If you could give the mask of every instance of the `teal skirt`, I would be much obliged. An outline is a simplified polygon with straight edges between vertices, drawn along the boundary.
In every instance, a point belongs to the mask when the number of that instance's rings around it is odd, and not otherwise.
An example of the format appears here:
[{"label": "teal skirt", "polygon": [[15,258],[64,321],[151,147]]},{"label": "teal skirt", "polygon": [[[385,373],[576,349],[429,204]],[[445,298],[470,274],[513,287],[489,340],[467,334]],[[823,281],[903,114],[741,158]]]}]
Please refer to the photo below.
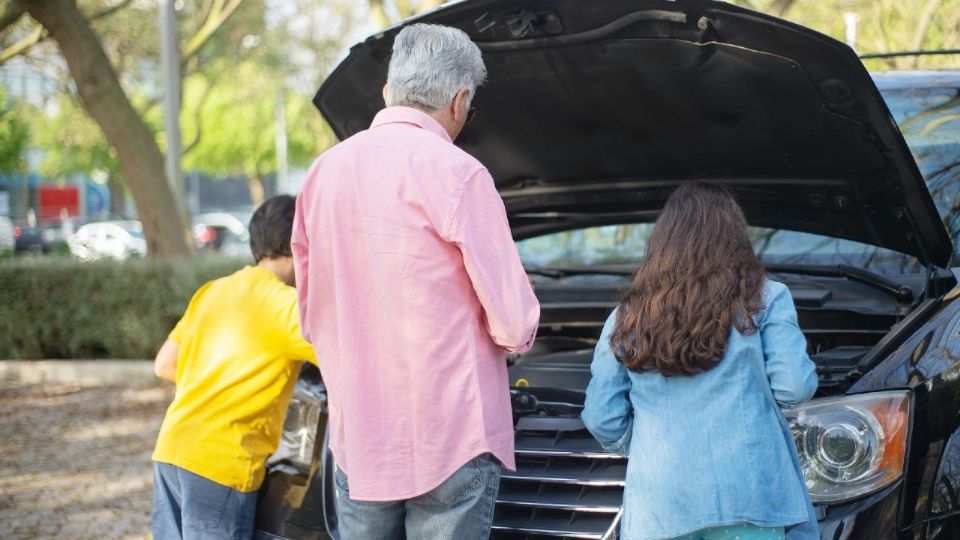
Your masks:
[{"label": "teal skirt", "polygon": [[739,524],[731,526],[725,526],[702,529],[693,533],[676,538],[675,540],[784,540],[785,536],[785,532],[783,527],[773,527],[775,528],[761,527],[750,524]]}]

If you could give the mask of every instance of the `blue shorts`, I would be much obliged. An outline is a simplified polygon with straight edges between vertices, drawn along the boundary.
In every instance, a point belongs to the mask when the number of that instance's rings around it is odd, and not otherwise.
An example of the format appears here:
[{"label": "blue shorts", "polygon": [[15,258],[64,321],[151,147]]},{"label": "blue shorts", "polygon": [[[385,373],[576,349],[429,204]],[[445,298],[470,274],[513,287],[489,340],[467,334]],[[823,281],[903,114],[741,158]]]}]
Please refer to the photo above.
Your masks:
[{"label": "blue shorts", "polygon": [[249,539],[253,536],[258,491],[245,493],[217,483],[175,466],[154,461],[154,488],[152,530],[154,540],[196,540]]}]

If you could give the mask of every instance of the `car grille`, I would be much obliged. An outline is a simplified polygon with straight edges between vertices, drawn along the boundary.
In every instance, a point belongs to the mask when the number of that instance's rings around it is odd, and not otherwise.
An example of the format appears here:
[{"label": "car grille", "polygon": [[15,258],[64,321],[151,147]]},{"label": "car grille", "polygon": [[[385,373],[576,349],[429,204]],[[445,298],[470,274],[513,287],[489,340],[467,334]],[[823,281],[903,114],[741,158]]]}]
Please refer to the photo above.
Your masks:
[{"label": "car grille", "polygon": [[520,418],[515,429],[517,472],[503,471],[495,512],[492,539],[501,540],[552,538],[575,539],[594,539],[615,538],[621,513],[627,459],[603,450],[583,426],[578,417],[534,417]]}]

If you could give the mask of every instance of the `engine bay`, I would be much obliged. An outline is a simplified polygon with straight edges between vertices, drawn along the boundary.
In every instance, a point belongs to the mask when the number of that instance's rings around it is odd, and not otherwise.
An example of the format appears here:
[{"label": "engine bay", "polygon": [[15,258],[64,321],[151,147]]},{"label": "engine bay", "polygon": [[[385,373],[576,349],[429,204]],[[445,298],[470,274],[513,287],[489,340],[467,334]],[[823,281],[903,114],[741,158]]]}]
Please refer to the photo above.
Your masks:
[{"label": "engine bay", "polygon": [[[798,322],[806,338],[808,353],[816,365],[820,382],[817,395],[834,395],[844,392],[859,376],[864,362],[868,360],[879,342],[916,306],[871,284],[843,278],[810,276],[771,275],[772,279],[785,283],[789,288],[798,312]],[[629,283],[628,278],[605,275],[579,275],[570,277],[537,280],[535,289],[541,302],[541,323],[536,343],[529,352],[509,358],[510,385],[514,387],[551,388],[583,392],[589,380],[589,370],[594,348],[605,320],[616,306]],[[923,286],[923,275],[902,277],[901,283],[919,296]]]}]

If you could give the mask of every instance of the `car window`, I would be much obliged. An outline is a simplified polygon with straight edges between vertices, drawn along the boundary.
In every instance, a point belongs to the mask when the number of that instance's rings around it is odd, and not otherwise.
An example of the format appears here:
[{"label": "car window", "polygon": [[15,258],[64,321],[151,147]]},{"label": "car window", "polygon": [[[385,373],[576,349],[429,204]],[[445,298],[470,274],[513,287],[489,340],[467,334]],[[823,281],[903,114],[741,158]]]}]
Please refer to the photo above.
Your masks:
[{"label": "car window", "polygon": [[919,88],[886,90],[882,92],[889,109],[897,122],[927,184],[939,212],[950,232],[956,250],[960,243],[960,88]]},{"label": "car window", "polygon": [[[610,264],[636,263],[643,257],[648,239],[653,227],[651,222],[585,228],[550,234],[519,241],[517,245],[523,264],[528,267],[571,267]],[[768,262],[798,264],[846,264],[859,266],[890,274],[911,272],[920,267],[915,258],[872,245],[802,232],[756,227],[749,227],[748,231],[755,251],[761,259]]]}]

